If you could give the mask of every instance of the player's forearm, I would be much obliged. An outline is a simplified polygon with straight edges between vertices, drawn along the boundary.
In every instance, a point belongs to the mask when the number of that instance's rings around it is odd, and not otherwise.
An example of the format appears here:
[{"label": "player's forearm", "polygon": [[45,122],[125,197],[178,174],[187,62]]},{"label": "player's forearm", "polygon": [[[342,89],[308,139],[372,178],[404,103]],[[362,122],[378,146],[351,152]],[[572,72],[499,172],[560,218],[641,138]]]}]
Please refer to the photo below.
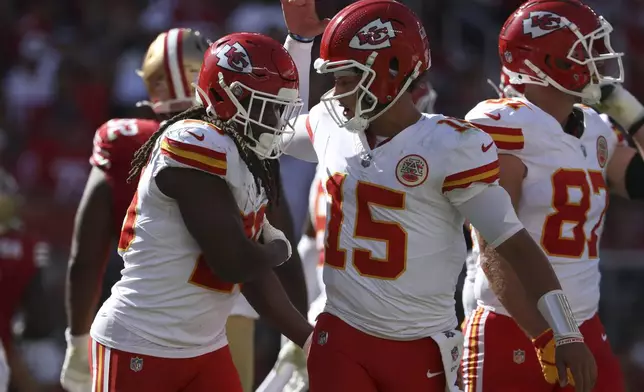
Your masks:
[{"label": "player's forearm", "polygon": [[75,336],[85,334],[89,332],[95,314],[102,285],[102,280],[107,259],[107,254],[104,254],[102,262],[81,262],[78,260],[72,260],[68,270],[66,290],[66,311],[71,334]]},{"label": "player's forearm", "polygon": [[302,348],[306,340],[311,333],[313,328],[307,321],[297,310],[289,300],[287,295],[280,283],[278,277],[272,271],[255,280],[244,284],[243,289],[243,294],[259,315],[267,320],[283,334]]},{"label": "player's forearm", "polygon": [[523,286],[510,266],[494,249],[487,247],[482,256],[481,265],[489,283],[490,287],[507,311],[530,338],[535,338],[549,327],[547,323],[535,306],[525,306],[529,303],[533,303],[533,300],[529,298]]},{"label": "player's forearm", "polygon": [[525,290],[527,297],[531,303],[536,303],[545,294],[554,290],[561,290],[560,284],[547,258],[543,252],[533,240],[525,229],[522,229],[500,245],[496,247],[496,251],[506,260],[516,275]]},{"label": "player's forearm", "polygon": [[269,206],[267,213],[268,220],[278,229],[282,231],[291,244],[291,248],[295,250],[288,261],[275,269],[277,275],[290,300],[302,315],[306,315],[308,310],[308,305],[307,290],[302,263],[297,248],[293,226],[293,220],[287,200],[284,196],[284,190],[280,189],[282,196],[279,204]]},{"label": "player's forearm", "polygon": [[205,252],[205,260],[215,274],[224,280],[231,283],[244,283],[257,279],[285,261],[285,253],[283,249],[283,245],[277,241],[266,244],[260,244],[251,240],[247,240],[238,244],[228,243],[227,249],[219,249],[212,252]]},{"label": "player's forearm", "polygon": [[285,263],[274,270],[290,300],[302,315],[306,315],[308,310],[308,306],[307,289],[301,260],[297,251],[294,251],[291,258]]}]

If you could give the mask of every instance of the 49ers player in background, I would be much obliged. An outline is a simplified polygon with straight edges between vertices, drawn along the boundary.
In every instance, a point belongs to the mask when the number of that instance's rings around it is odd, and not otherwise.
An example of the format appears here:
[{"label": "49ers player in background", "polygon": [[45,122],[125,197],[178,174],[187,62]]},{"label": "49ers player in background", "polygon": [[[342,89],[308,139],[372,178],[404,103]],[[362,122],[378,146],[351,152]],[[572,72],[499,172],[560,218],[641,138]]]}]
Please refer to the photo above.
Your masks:
[{"label": "49ers player in background", "polygon": [[91,327],[94,388],[107,391],[199,392],[204,391],[239,392],[242,388],[227,346],[225,323],[241,291],[261,316],[272,322],[288,337],[303,347],[310,341],[312,327],[290,302],[273,269],[291,258],[291,246],[284,233],[271,225],[283,226],[285,205],[281,203],[278,158],[282,152],[281,133],[292,132],[294,118],[299,113],[298,76],[293,60],[279,43],[261,34],[239,33],[226,36],[211,45],[206,52],[197,82],[198,104],[165,122],[135,154],[129,180],[140,178],[136,192],[126,214],[118,248],[125,264],[121,280],[114,285],[111,296],[101,307]]},{"label": "49ers player in background", "polygon": [[83,196],[77,211],[67,277],[67,305],[68,327],[66,331],[67,349],[60,382],[68,392],[85,392],[91,390],[91,378],[88,359],[88,349],[89,332],[101,291],[104,270],[114,240],[118,237],[127,208],[136,189],[136,183],[128,184],[127,179],[131,161],[135,152],[159,128],[159,122],[187,109],[194,104],[194,90],[191,86],[199,71],[204,53],[208,46],[206,39],[197,31],[176,28],[162,33],[149,46],[141,68],[137,72],[144,81],[150,100],[139,104],[149,105],[157,116],[158,120],[134,119],[112,119],[105,123],[95,132],[93,152],[90,161],[92,167]]},{"label": "49ers player in background", "polygon": [[[25,327],[21,337],[23,341],[34,341],[34,351],[42,352],[41,348],[46,350],[46,343],[37,340],[47,336],[51,331],[51,317],[47,309],[46,295],[43,289],[42,278],[42,270],[49,261],[49,244],[38,241],[23,228],[19,218],[20,204],[19,189],[14,177],[0,168],[0,299],[0,338],[6,352],[6,361],[4,365],[11,369],[10,385],[11,390],[24,391],[35,391],[42,387],[29,369],[26,359],[21,354],[21,348],[15,343],[12,328],[16,315],[21,311],[25,322]],[[10,377],[7,372],[0,377]],[[2,361],[5,355],[0,355]],[[4,373],[5,368],[0,373]],[[0,391],[2,386],[0,381]]]},{"label": "49ers player in background", "polygon": [[[538,305],[559,302],[567,293],[575,323],[581,333],[575,339],[585,339],[599,367],[595,392],[624,391],[623,380],[618,361],[612,352],[603,327],[597,314],[599,298],[599,245],[609,192],[632,198],[644,198],[644,162],[635,149],[622,145],[609,123],[594,110],[577,102],[600,104],[601,84],[612,84],[600,106],[629,132],[637,143],[644,143],[644,111],[641,105],[617,83],[623,81],[622,54],[614,52],[610,44],[611,25],[587,6],[579,1],[532,0],[524,4],[508,18],[501,31],[499,39],[499,56],[510,83],[523,89],[517,98],[490,100],[480,103],[465,118],[490,134],[497,144],[501,169],[500,183],[509,193],[520,220],[545,252],[562,284],[563,292]],[[526,306],[526,292],[499,255],[479,238],[478,243],[481,253],[475,284],[475,293],[479,306],[468,322],[463,368],[466,391],[535,391],[574,390],[570,386],[561,389],[563,370],[554,366],[554,348],[571,340],[548,328],[564,322]],[[574,374],[575,390],[589,390],[589,384]],[[599,71],[612,69],[620,74],[612,76]]]},{"label": "49ers player in background", "polygon": [[[430,66],[429,46],[425,31],[417,17],[403,4],[390,0],[357,1],[340,11],[326,27],[315,67],[319,73],[333,73],[336,87],[322,96],[320,103],[298,121],[294,138],[287,152],[302,159],[318,160],[326,176],[325,187],[328,198],[324,274],[327,303],[316,324],[308,364],[310,392],[361,391],[430,391],[459,390],[455,384],[462,348],[462,335],[456,329],[454,290],[467,251],[461,228],[466,217],[511,264],[530,294],[531,307],[546,303],[541,309],[546,318],[566,321],[551,327],[571,337],[571,342],[557,349],[557,363],[568,367],[591,388],[595,378],[595,364],[565,303],[549,301],[561,288],[545,256],[517,219],[506,191],[498,185],[498,158],[492,138],[467,122],[440,115],[423,115],[418,111],[409,92],[410,85]],[[308,69],[310,58],[308,50],[289,48],[301,71]],[[310,50],[311,44],[296,42],[300,37],[292,37],[295,45]],[[307,75],[300,73],[304,92]]]}]

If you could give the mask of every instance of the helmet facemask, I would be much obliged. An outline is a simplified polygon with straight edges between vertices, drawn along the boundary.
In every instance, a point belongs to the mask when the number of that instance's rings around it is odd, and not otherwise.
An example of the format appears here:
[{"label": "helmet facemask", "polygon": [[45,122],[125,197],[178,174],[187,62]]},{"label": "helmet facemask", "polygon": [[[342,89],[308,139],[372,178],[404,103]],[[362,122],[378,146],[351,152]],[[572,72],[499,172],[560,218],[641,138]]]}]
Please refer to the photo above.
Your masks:
[{"label": "helmet facemask", "polygon": [[[219,72],[219,84],[236,110],[234,115],[225,122],[234,123],[241,127],[240,132],[248,139],[255,144],[248,147],[262,159],[275,159],[281,156],[292,139],[295,132],[295,123],[303,105],[297,89],[281,88],[276,95],[253,89],[237,81],[229,85],[225,82],[223,74]],[[198,102],[205,106],[207,114],[215,119],[219,118],[209,97],[202,89],[195,85]],[[205,97],[205,102],[201,99]]]},{"label": "helmet facemask", "polygon": [[[352,90],[341,94],[335,94],[335,88],[328,91],[319,100],[324,104],[327,111],[338,126],[352,132],[362,132],[367,129],[370,123],[379,117],[395,104],[403,93],[408,90],[412,82],[419,76],[422,63],[418,63],[410,76],[405,81],[397,96],[385,105],[378,105],[378,97],[369,90],[376,78],[377,74],[371,67],[376,59],[378,53],[374,51],[368,58],[365,65],[353,60],[329,61],[317,58],[314,65],[318,73],[323,74],[330,73],[352,75],[360,75],[361,79]],[[354,95],[356,99],[353,118],[347,119],[344,115],[339,100]],[[389,72],[398,72],[393,70]]]},{"label": "helmet facemask", "polygon": [[[598,103],[601,97],[600,87],[605,84],[624,82],[624,72],[622,60],[623,53],[618,53],[613,50],[610,40],[610,35],[614,28],[603,17],[599,17],[600,26],[589,34],[583,35],[577,26],[564,17],[561,17],[561,24],[575,35],[577,39],[566,55],[566,59],[573,66],[587,67],[590,77],[586,86],[580,91],[574,91],[564,87],[544,72],[536,65],[529,60],[524,61],[525,65],[534,72],[536,76],[506,70],[512,84],[534,84],[544,86],[550,85],[565,93],[582,98],[583,103],[592,105]],[[602,73],[603,70],[608,68],[607,63],[610,59],[614,61],[614,70],[618,75],[612,76]]]}]

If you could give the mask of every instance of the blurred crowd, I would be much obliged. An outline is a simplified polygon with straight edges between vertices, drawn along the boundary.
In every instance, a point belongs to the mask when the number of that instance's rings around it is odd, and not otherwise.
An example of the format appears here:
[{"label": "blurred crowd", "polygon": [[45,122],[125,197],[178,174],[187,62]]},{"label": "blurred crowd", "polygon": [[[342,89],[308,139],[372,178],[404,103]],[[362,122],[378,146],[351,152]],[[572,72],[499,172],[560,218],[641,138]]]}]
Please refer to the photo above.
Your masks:
[{"label": "blurred crowd", "polygon": [[[136,73],[148,45],[160,31],[173,27],[194,27],[213,40],[225,33],[235,31],[254,31],[266,33],[281,41],[286,37],[279,0],[21,0],[0,1],[0,122],[0,164],[17,179],[23,198],[21,216],[28,233],[51,245],[48,263],[42,263],[47,313],[38,321],[47,327],[37,343],[25,338],[20,345],[30,374],[43,390],[55,390],[64,353],[63,331],[66,325],[63,304],[64,280],[74,216],[90,168],[89,161],[94,131],[106,120],[117,117],[150,117],[149,108],[136,108],[136,103],[147,98],[144,85]],[[487,81],[488,77],[496,84],[499,72],[496,44],[502,21],[523,1],[519,0],[403,0],[424,19],[432,50],[430,78],[438,94],[436,111],[460,118],[480,100],[495,96]],[[602,243],[603,295],[601,313],[612,343],[620,356],[633,391],[644,391],[644,285],[644,204],[612,198]],[[614,25],[613,43],[617,51],[625,51],[626,87],[644,101],[644,0],[593,0],[588,2]],[[268,363],[257,367],[258,382],[271,365],[280,342],[259,327],[257,356]],[[351,0],[324,0],[317,3],[320,17],[330,17]],[[315,75],[312,79],[311,97],[319,97],[330,85],[330,80]],[[108,280],[118,279],[121,261],[115,253],[108,268]],[[302,194],[287,194],[290,204],[307,203],[308,189],[306,185]],[[14,330],[18,334],[25,329],[25,318],[17,317]]]}]

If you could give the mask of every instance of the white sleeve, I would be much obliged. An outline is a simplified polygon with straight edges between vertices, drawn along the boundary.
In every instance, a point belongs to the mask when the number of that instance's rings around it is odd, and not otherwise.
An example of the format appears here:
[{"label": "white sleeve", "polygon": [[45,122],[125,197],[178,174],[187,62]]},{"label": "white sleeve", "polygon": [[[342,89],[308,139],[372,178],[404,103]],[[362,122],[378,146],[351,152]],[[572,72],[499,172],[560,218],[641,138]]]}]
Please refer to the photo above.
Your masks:
[{"label": "white sleeve", "polygon": [[318,163],[317,154],[313,146],[312,137],[312,133],[309,121],[309,114],[304,114],[297,117],[294,128],[295,132],[292,134],[281,134],[286,147],[284,151],[287,154],[298,159],[314,163]]},{"label": "white sleeve", "polygon": [[297,41],[288,36],[283,46],[289,53],[293,59],[298,70],[299,84],[299,92],[303,102],[302,114],[308,113],[310,68],[311,64],[311,53],[313,42],[309,43],[305,43]]},{"label": "white sleeve", "polygon": [[317,155],[313,147],[308,116],[309,87],[311,56],[311,49],[314,43],[305,43],[299,42],[287,36],[284,46],[295,62],[298,71],[299,81],[299,92],[303,102],[303,107],[300,115],[295,122],[295,133],[292,135],[283,135],[284,140],[287,145],[285,153],[298,159],[314,163],[317,162]]},{"label": "white sleeve", "polygon": [[456,206],[457,210],[466,218],[483,237],[490,246],[495,247],[500,245],[523,228],[523,224],[519,221],[512,204],[511,199],[507,192],[497,183],[493,184],[479,184],[472,185],[482,188],[480,192],[466,201]]}]

